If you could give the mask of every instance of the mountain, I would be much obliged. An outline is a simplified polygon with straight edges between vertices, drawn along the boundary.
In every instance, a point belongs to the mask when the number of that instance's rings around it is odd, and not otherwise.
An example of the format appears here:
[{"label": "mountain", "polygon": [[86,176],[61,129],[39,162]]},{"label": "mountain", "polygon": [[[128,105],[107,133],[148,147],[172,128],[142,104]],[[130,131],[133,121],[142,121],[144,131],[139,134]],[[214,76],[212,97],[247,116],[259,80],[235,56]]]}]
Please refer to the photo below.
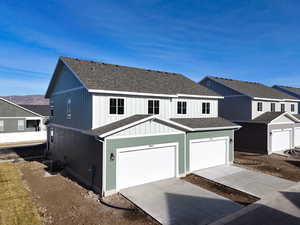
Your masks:
[{"label": "mountain", "polygon": [[8,100],[16,104],[39,105],[49,105],[49,100],[44,98],[44,95],[25,95],[23,96],[2,96],[1,98],[7,99]]}]

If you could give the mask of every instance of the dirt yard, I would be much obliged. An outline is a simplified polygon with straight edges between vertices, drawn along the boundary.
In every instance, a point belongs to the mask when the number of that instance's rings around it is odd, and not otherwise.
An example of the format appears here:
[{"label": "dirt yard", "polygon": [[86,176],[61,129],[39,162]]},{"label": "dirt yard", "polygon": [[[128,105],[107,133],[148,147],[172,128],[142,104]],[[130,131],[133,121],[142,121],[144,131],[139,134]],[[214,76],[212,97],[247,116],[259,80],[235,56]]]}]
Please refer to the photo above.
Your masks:
[{"label": "dirt yard", "polygon": [[264,155],[253,153],[244,152],[240,152],[236,151],[235,154],[235,165],[241,167],[245,168],[250,169],[264,173],[283,178],[298,182],[300,181],[300,159],[295,159],[290,157],[286,157],[275,154],[269,155]]},{"label": "dirt yard", "polygon": [[104,200],[108,203],[126,209],[118,209],[106,206],[98,201],[98,196],[89,191],[71,180],[60,175],[50,175],[44,170],[45,166],[37,161],[30,162],[23,161],[14,164],[22,171],[24,180],[31,191],[31,195],[35,204],[38,206],[40,216],[42,217],[45,225],[55,224],[56,225],[130,225],[158,225],[154,220],[135,208],[134,206],[120,195],[115,195]]},{"label": "dirt yard", "polygon": [[0,163],[0,225],[42,225],[42,220],[39,215],[38,210],[32,200],[31,195],[26,184],[23,183],[22,179],[22,175],[20,171],[15,164],[11,163]]},{"label": "dirt yard", "polygon": [[260,199],[255,197],[239,191],[214,182],[198,176],[194,175],[189,175],[186,177],[182,179],[186,181],[196,185],[200,187],[215,193],[224,197],[230,199],[235,202],[245,206],[251,204],[255,202]]}]

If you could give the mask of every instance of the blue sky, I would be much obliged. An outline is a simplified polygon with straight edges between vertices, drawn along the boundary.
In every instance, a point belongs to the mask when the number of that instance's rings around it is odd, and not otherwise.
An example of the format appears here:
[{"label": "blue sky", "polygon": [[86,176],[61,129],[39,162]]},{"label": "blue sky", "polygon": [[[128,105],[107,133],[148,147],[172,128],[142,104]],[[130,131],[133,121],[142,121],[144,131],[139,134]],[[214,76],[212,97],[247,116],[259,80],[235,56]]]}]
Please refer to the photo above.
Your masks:
[{"label": "blue sky", "polygon": [[183,73],[195,81],[199,81],[206,75],[212,75],[223,76],[235,79],[263,82],[269,85],[280,84],[300,87],[300,0],[239,0],[142,0],[124,0],[120,1],[108,0],[91,0],[87,1],[71,0],[28,0],[24,1],[16,0],[1,0],[0,5],[0,95],[44,94],[55,66],[58,57],[62,55],[96,60],[111,63],[151,69]]}]

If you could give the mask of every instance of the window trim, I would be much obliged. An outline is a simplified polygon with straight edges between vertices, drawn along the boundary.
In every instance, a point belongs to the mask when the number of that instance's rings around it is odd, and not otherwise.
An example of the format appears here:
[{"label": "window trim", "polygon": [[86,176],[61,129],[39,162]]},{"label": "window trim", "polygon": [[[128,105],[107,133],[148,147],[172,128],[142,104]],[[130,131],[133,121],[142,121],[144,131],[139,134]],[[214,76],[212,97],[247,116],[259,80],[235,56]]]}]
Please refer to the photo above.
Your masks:
[{"label": "window trim", "polygon": [[[148,99],[147,102],[147,114],[152,115],[158,115],[161,113],[160,107],[161,109],[161,104],[159,99]],[[153,101],[153,113],[149,113],[149,101]],[[155,111],[155,101],[158,101],[158,113],[156,114]]]},{"label": "window trim", "polygon": [[71,106],[72,102],[71,98],[68,98],[67,103],[67,119],[71,120],[70,119],[72,118],[72,112],[71,108],[72,104]]},{"label": "window trim", "polygon": [[[276,112],[276,103],[271,103],[270,106],[270,112]],[[272,104],[274,106],[274,110],[272,110]]]},{"label": "window trim", "polygon": [[257,111],[259,112],[263,112],[263,102],[257,102]]},{"label": "window trim", "polygon": [[0,120],[0,132],[3,132],[4,130],[4,120]]},{"label": "window trim", "polygon": [[[186,115],[187,113],[187,101],[177,101],[177,111],[176,111],[178,115]],[[179,110],[179,105],[181,102],[181,110]],[[184,106],[183,108],[183,104],[185,104],[185,107]],[[183,109],[185,108],[185,111]]]},{"label": "window trim", "polygon": [[295,112],[295,104],[291,104],[291,112]]},{"label": "window trim", "polygon": [[[109,97],[108,104],[108,115],[111,116],[121,116],[126,114],[126,106],[125,108],[126,102],[126,98],[120,97]],[[110,110],[110,103],[111,99],[116,99],[116,113],[111,113]],[[123,112],[123,114],[118,114],[118,99],[122,99],[124,103]]]},{"label": "window trim", "polygon": [[[25,129],[25,120],[21,120],[16,120],[18,121],[17,124],[17,130],[20,131],[24,131]],[[20,122],[21,122],[22,121],[23,125],[22,128],[19,123]]]},{"label": "window trim", "polygon": [[[203,115],[207,115],[211,114],[211,102],[202,102],[202,113]],[[207,110],[206,108],[206,111],[204,106],[208,106]]]},{"label": "window trim", "polygon": [[[281,113],[282,112],[286,112],[285,105],[284,103],[281,103],[280,108]],[[282,111],[282,109],[283,109],[283,110]]]}]

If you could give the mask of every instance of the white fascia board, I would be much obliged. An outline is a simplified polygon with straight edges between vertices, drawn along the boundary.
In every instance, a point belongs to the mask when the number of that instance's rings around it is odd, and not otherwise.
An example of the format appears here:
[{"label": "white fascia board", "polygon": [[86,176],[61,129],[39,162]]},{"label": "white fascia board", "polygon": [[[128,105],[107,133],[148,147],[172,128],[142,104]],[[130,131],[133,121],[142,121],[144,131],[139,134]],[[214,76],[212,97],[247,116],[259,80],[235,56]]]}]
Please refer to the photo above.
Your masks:
[{"label": "white fascia board", "polygon": [[291,118],[289,119],[295,120],[293,121],[299,123],[300,121],[299,119],[288,112],[286,112],[282,114],[271,121],[270,122],[269,124],[273,123],[273,121],[281,117],[286,116]]},{"label": "white fascia board", "polygon": [[267,98],[255,97],[252,99],[256,100],[260,100],[273,101],[279,101],[277,102],[283,101],[288,102],[286,101],[296,102],[300,102],[300,100],[294,99],[279,99]]},{"label": "white fascia board", "polygon": [[134,122],[124,126],[117,128],[113,130],[100,135],[99,136],[100,138],[104,138],[118,132],[134,126],[144,122],[155,118],[154,114],[153,116],[150,116],[140,120]]},{"label": "white fascia board", "polygon": [[41,115],[32,111],[21,106],[5,99],[4,98],[0,98],[2,100],[8,103],[24,110],[28,112],[33,113],[33,114],[38,116],[39,117],[45,117]]},{"label": "white fascia board", "polygon": [[157,119],[170,124],[180,127],[189,131],[193,131],[194,130],[190,127],[185,126],[179,123],[173,121],[160,118],[157,118]]},{"label": "white fascia board", "polygon": [[204,128],[194,128],[193,131],[205,131],[216,130],[220,130],[225,129],[223,130],[232,129],[239,129],[242,127],[240,126],[229,126],[225,127],[220,127]]},{"label": "white fascia board", "polygon": [[199,98],[203,98],[218,99],[224,99],[224,97],[222,96],[216,96],[202,95],[196,95],[182,94],[177,94],[178,97],[184,97]]},{"label": "white fascia board", "polygon": [[134,92],[118,91],[104,90],[92,89],[88,89],[88,92],[93,93],[110,94],[128,95],[134,95],[143,96],[147,96],[164,97],[177,97],[177,95],[160,94],[146,93],[138,92]]}]

